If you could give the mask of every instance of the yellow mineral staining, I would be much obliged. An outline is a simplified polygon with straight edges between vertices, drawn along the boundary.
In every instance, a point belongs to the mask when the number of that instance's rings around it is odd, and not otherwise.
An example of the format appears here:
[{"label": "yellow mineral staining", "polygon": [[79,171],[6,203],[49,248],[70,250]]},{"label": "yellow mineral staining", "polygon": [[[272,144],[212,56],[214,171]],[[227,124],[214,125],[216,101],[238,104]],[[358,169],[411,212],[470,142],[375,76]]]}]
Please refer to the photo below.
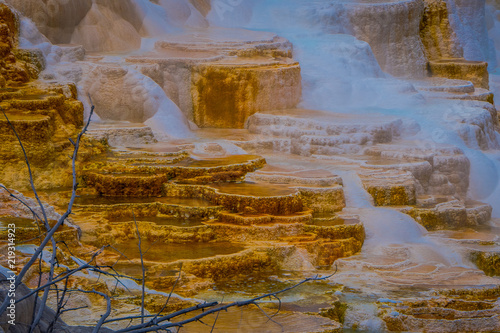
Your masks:
[{"label": "yellow mineral staining", "polygon": [[439,290],[437,294],[452,298],[457,298],[467,300],[491,300],[495,301],[500,295],[500,286],[495,286],[497,287],[485,288],[458,289]]},{"label": "yellow mineral staining", "polygon": [[[207,226],[184,227],[166,226],[158,226],[153,223],[143,222],[138,222],[139,230],[143,238],[151,242],[157,242],[158,244],[167,243],[184,243],[199,242],[206,243],[216,240],[217,236],[213,229]],[[133,222],[128,222],[124,223],[116,223],[111,226],[112,230],[108,235],[100,235],[98,231],[96,235],[98,238],[99,245],[105,245],[107,241],[110,244],[122,243],[126,241],[137,237],[135,223]]]},{"label": "yellow mineral staining", "polygon": [[260,271],[277,269],[277,264],[276,259],[269,255],[266,251],[249,250],[242,254],[238,254],[221,257],[210,258],[194,261],[188,261],[184,263],[183,270],[188,273],[195,275],[199,277],[210,278],[215,281],[240,274],[248,274]]},{"label": "yellow mineral staining", "polygon": [[31,65],[26,69],[32,70],[36,69],[35,76],[32,75],[32,77],[38,76],[38,73],[44,70],[46,66],[45,59],[41,50],[37,49],[18,49],[13,52],[17,59]]},{"label": "yellow mineral staining", "polygon": [[329,267],[339,258],[351,256],[360,251],[363,243],[358,241],[354,239],[345,239],[341,240],[333,241],[320,240],[313,243],[308,244],[305,246],[309,253],[316,255],[312,263],[317,266]]},{"label": "yellow mineral staining", "polygon": [[162,190],[162,184],[168,181],[169,178],[165,175],[133,174],[106,174],[90,173],[85,178],[88,185],[94,187],[99,195],[118,196],[157,196],[161,194]]},{"label": "yellow mineral staining", "polygon": [[[16,238],[20,241],[31,241],[36,238],[40,236],[40,230],[36,227],[26,228],[22,227],[20,228],[16,228]],[[73,239],[73,240],[77,240],[77,234],[76,230],[67,230],[56,233],[54,237],[58,241],[66,239],[68,242]],[[7,232],[2,230],[0,233],[0,235],[3,239],[7,239]],[[40,226],[43,230],[44,230],[44,226]]]},{"label": "yellow mineral staining", "polygon": [[428,230],[436,230],[457,229],[469,227],[473,227],[486,224],[491,218],[491,205],[470,202],[464,204],[457,200],[452,200],[433,205],[426,206],[424,205],[419,205],[415,207],[403,207],[399,210],[409,215]]},{"label": "yellow mineral staining", "polygon": [[304,228],[304,231],[313,233],[317,235],[317,237],[327,239],[344,239],[353,238],[357,241],[363,243],[365,237],[365,233],[363,225],[358,223],[358,224],[347,225],[327,226],[315,226],[311,225]]},{"label": "yellow mineral staining", "polygon": [[[206,290],[213,282],[247,274],[259,274],[300,267],[329,266],[337,259],[359,253],[366,233],[361,224],[344,224],[325,220],[322,225],[312,225],[314,213],[333,215],[346,206],[340,177],[310,180],[311,174],[296,174],[287,178],[288,184],[245,183],[245,175],[266,165],[265,158],[254,155],[241,155],[213,158],[201,158],[190,152],[190,144],[179,147],[174,153],[144,149],[111,150],[105,138],[84,137],[77,165],[80,186],[72,220],[83,229],[81,239],[77,228],[64,227],[55,236],[55,240],[64,240],[78,256],[85,257],[87,250],[109,244],[119,247],[130,257],[130,262],[119,261],[117,270],[137,275],[132,266],[140,263],[137,245],[138,235],[151,250],[145,257],[147,286],[160,290],[170,290],[176,283],[176,275],[164,273],[177,272],[182,264],[182,272],[178,287],[185,295],[192,295],[197,290]],[[74,138],[83,124],[83,106],[77,99],[77,87],[72,84],[51,84],[32,81],[45,66],[40,52],[16,49],[17,42],[12,33],[17,27],[14,16],[0,3],[0,43],[0,52],[6,53],[0,64],[0,102],[25,146],[39,189],[65,188],[71,184],[71,159],[73,145],[67,138]],[[291,44],[279,38],[272,38],[265,46],[253,45],[225,51],[232,58],[189,64],[192,107],[190,116],[199,127],[243,128],[248,117],[261,110],[293,108],[299,101],[301,94],[300,66],[291,59]],[[1,118],[0,125],[0,177],[8,186],[25,187],[28,179],[21,151],[7,121]],[[101,265],[114,265],[123,255],[107,248],[105,255],[98,259]],[[29,226],[18,229],[19,241],[38,237],[38,228]],[[156,311],[164,304],[154,296],[148,296],[148,310]],[[90,288],[90,280],[75,278],[70,283],[80,284],[86,290]],[[59,204],[68,197],[59,194],[51,198],[51,204]],[[173,310],[186,306],[187,302],[173,302],[168,309]],[[342,309],[339,304],[336,319],[342,321]],[[97,288],[108,294],[106,284],[100,284]],[[71,265],[69,258],[61,258],[60,262]],[[138,305],[138,299],[132,297],[128,302]],[[204,2],[198,1],[195,5],[203,7]]]},{"label": "yellow mineral staining", "polygon": [[[72,146],[68,138],[75,137],[83,123],[83,104],[76,99],[76,88],[74,84],[50,84],[33,81],[45,66],[43,57],[39,51],[18,49],[18,40],[19,23],[15,14],[4,4],[0,4],[0,104],[20,138],[32,167],[35,181],[40,189],[47,189],[71,185],[71,173],[68,156],[72,154]],[[15,188],[22,189],[29,186],[23,152],[7,120],[2,113],[0,120],[0,176],[4,184]],[[82,157],[88,153],[88,149],[82,148]]]},{"label": "yellow mineral staining", "polygon": [[314,188],[298,187],[303,204],[311,209],[316,213],[335,212],[342,210],[345,206],[345,201],[344,194],[342,186],[336,186],[334,187],[328,187]]},{"label": "yellow mineral staining", "polygon": [[439,211],[431,209],[419,208],[414,208],[406,212],[408,214],[428,230],[434,230],[464,227],[467,225],[467,215],[465,209],[443,211]]},{"label": "yellow mineral staining", "polygon": [[[74,85],[58,86],[52,89],[44,86],[39,87],[35,84],[30,84],[16,88],[16,94],[5,96],[1,104],[22,142],[29,160],[33,167],[41,167],[35,173],[40,189],[49,187],[68,186],[71,182],[68,156],[72,155],[72,146],[67,138],[75,137],[83,121],[83,105],[73,97],[74,95],[71,91],[75,89]],[[18,188],[22,188],[28,185],[25,178],[14,175],[20,172],[19,166],[24,163],[24,158],[19,144],[6,118],[2,115],[0,119],[0,140],[2,144],[0,148],[1,164],[5,166],[1,172],[8,185]],[[62,90],[69,92],[69,98],[57,92]],[[89,152],[84,147],[81,154],[82,158]],[[59,177],[53,177],[56,173]]]},{"label": "yellow mineral staining", "polygon": [[39,73],[44,68],[45,64],[41,51],[37,50],[22,50],[18,49],[18,45],[19,23],[15,13],[6,5],[2,3],[0,6],[0,89],[9,86],[16,86],[37,78]]},{"label": "yellow mineral staining", "polygon": [[274,215],[254,213],[235,213],[223,212],[219,215],[219,219],[221,222],[236,225],[267,225],[277,223],[283,224],[296,223],[310,223],[312,219],[312,211],[306,211],[302,212],[297,212],[292,215]]},{"label": "yellow mineral staining", "polygon": [[14,54],[17,48],[18,44],[19,23],[16,15],[12,12],[8,6],[2,3],[0,6],[0,88],[22,84],[34,79],[33,74],[38,75],[36,68],[34,71],[29,67],[34,66],[23,61],[18,60]]},{"label": "yellow mineral staining", "polygon": [[420,26],[420,35],[424,48],[425,54],[429,60],[433,60],[445,58],[459,58],[463,56],[463,51],[461,47],[457,42],[455,34],[450,25],[448,14],[448,9],[446,1],[442,0],[424,0],[425,5],[421,23]]},{"label": "yellow mineral staining", "polygon": [[305,226],[304,231],[313,235],[315,240],[311,242],[306,242],[303,244],[297,244],[297,246],[306,248],[313,257],[314,264],[318,266],[329,266],[333,264],[336,259],[350,256],[360,251],[365,238],[364,227],[360,224],[354,224],[352,225],[341,225],[328,227],[316,226]]},{"label": "yellow mineral staining", "polygon": [[412,205],[416,204],[416,182],[414,177],[410,172],[391,169],[390,171],[379,169],[364,168],[360,174],[360,177],[365,189],[373,198],[375,206],[404,205]]},{"label": "yellow mineral staining", "polygon": [[403,205],[415,204],[416,200],[415,193],[415,189],[409,186],[398,185],[394,186],[369,186],[365,187],[366,191],[373,197],[375,206]]},{"label": "yellow mineral staining", "polygon": [[474,94],[470,94],[459,96],[455,96],[459,99],[476,99],[489,102],[493,105],[493,96],[485,89],[489,89],[489,77],[487,69],[488,63],[480,61],[469,61],[464,59],[464,52],[456,35],[457,32],[453,30],[450,24],[450,4],[443,0],[424,0],[425,7],[420,26],[420,35],[424,48],[425,54],[429,62],[427,68],[429,76],[443,77],[451,79],[458,79],[470,81],[474,84],[476,91]]},{"label": "yellow mineral staining", "polygon": [[280,196],[265,197],[247,196],[237,194],[223,193],[216,189],[208,186],[198,185],[182,185],[166,184],[164,187],[164,194],[167,196],[180,197],[203,198],[217,205],[222,206],[231,211],[236,212],[243,212],[246,207],[251,207],[261,213],[277,215],[284,215],[294,213],[302,210],[303,206],[298,193]]},{"label": "yellow mineral staining", "polygon": [[[307,265],[325,266],[330,265],[338,258],[352,255],[360,251],[364,240],[364,227],[360,224],[347,225],[325,222],[325,226],[310,225],[313,220],[313,213],[331,214],[342,209],[345,205],[342,186],[333,183],[328,186],[306,186],[296,187],[292,184],[246,183],[239,180],[246,174],[264,166],[266,161],[261,157],[249,155],[239,155],[220,158],[195,158],[184,152],[179,155],[167,155],[146,151],[136,151],[131,153],[114,152],[105,157],[98,157],[86,163],[84,177],[89,188],[106,197],[92,196],[79,198],[74,206],[83,214],[93,213],[93,219],[100,220],[99,226],[87,231],[88,243],[98,246],[110,243],[124,245],[137,240],[134,216],[137,221],[142,240],[163,246],[170,244],[186,244],[209,246],[220,244],[244,245],[245,250],[230,254],[204,257],[200,259],[183,259],[175,261],[165,258],[156,258],[154,269],[148,266],[147,273],[152,284],[159,288],[172,283],[172,279],[160,278],[156,274],[160,268],[170,269],[182,262],[184,272],[191,276],[187,285],[194,283],[193,277],[201,281],[222,279],[241,274],[265,271],[278,268],[290,269],[290,262],[296,262],[301,255],[306,255],[310,261]],[[201,219],[198,225],[158,224],[159,219],[170,219],[187,222],[197,218]],[[157,197],[145,200],[150,195]],[[131,195],[139,195],[135,200]]]},{"label": "yellow mineral staining", "polygon": [[462,59],[442,59],[429,62],[428,70],[430,75],[433,76],[444,77],[452,79],[458,79],[470,81],[477,87],[480,88],[489,89],[489,75],[487,69],[488,64],[486,62],[476,61],[469,61]]},{"label": "yellow mineral staining", "polygon": [[485,272],[485,274],[492,276],[496,276],[500,275],[500,252],[493,252],[485,251],[487,252],[479,251],[473,251],[470,256],[471,261],[477,265],[477,267]]},{"label": "yellow mineral staining", "polygon": [[135,156],[130,157],[113,154],[106,161],[98,160],[85,166],[85,174],[89,172],[114,173],[138,173],[155,175],[162,174],[175,179],[180,180],[184,183],[202,183],[217,182],[231,180],[238,180],[245,174],[263,166],[266,160],[258,156],[248,155],[242,155],[234,157],[233,161],[226,159],[218,159],[196,160],[188,159],[186,153],[180,155],[172,158],[165,156],[150,156],[146,155],[141,157]]},{"label": "yellow mineral staining", "polygon": [[339,322],[343,324],[345,318],[345,314],[349,306],[345,303],[340,301],[336,301],[333,303],[333,307],[321,309],[319,313],[320,315],[331,319]]},{"label": "yellow mineral staining", "polygon": [[[145,309],[151,313],[159,313],[162,311],[165,313],[169,313],[183,309],[192,306],[196,305],[196,303],[175,298],[168,298],[167,296],[147,294],[144,301]],[[178,277],[164,277],[161,281],[169,281],[159,286],[152,286],[156,290],[170,290]],[[142,304],[141,297],[137,297],[133,299],[132,304],[140,307]]]},{"label": "yellow mineral staining", "polygon": [[287,64],[263,65],[254,66],[248,65],[244,66],[230,65],[201,65],[193,69],[192,76],[193,121],[200,127],[235,128],[243,128],[248,117],[257,112],[263,110],[293,108],[299,101],[301,93],[301,84],[300,68],[297,63]]},{"label": "yellow mineral staining", "polygon": [[456,328],[464,332],[490,332],[497,331],[499,324],[497,318],[498,308],[496,304],[492,302],[455,299],[443,297],[437,298],[408,300],[395,305],[382,302],[385,307],[380,311],[380,315],[387,325],[387,328],[391,331],[431,331],[439,327],[439,331],[446,332],[456,331]]}]

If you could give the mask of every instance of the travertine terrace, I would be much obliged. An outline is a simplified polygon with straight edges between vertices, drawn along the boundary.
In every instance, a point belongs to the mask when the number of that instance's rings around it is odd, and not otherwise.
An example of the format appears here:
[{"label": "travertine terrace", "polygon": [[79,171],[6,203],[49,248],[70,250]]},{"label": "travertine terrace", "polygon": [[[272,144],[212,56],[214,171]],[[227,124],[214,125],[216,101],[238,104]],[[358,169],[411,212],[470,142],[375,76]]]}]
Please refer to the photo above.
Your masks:
[{"label": "travertine terrace", "polygon": [[[54,237],[58,244],[56,274],[76,267],[101,248],[95,262],[104,272],[120,274],[118,279],[83,270],[66,281],[66,288],[85,290],[66,299],[73,310],[57,315],[60,294],[51,291],[38,331],[48,333],[51,321],[63,332],[90,332],[107,309],[104,298],[85,293],[92,290],[113,296],[111,316],[100,332],[124,329],[128,323],[112,318],[141,315],[141,278],[145,277],[145,315],[172,312],[206,301],[232,302],[283,289],[309,276],[336,274],[323,281],[315,281],[259,303],[264,312],[277,315],[270,320],[257,308],[249,307],[206,317],[209,326],[198,322],[186,325],[180,331],[197,332],[213,332],[500,332],[498,299],[500,295],[500,125],[495,100],[500,88],[497,59],[500,49],[500,7],[492,0],[324,0],[320,1],[138,0],[7,0],[0,2],[0,145],[0,265],[7,267],[8,225],[16,224],[17,274],[39,244],[43,226],[33,223],[33,212],[42,214],[33,196],[23,153],[12,127],[16,130],[26,152],[49,225],[54,225],[65,211],[72,192],[71,156],[77,136],[95,107],[76,162],[78,189],[72,212]],[[39,270],[31,268],[23,279],[23,293],[48,277],[52,247],[45,248]],[[28,306],[16,327],[29,325],[34,309]],[[12,330],[2,313],[0,331]]]}]

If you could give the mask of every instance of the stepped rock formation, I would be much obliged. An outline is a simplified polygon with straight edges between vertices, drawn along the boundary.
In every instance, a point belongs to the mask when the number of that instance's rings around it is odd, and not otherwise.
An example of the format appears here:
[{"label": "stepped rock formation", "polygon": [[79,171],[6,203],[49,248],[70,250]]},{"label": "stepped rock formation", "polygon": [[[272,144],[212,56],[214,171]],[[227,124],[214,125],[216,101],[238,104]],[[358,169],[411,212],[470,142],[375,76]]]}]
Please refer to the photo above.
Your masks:
[{"label": "stepped rock formation", "polygon": [[459,58],[463,57],[463,48],[450,24],[448,6],[446,1],[434,0],[429,0],[425,2],[424,11],[420,26],[420,34],[426,55],[427,59],[431,60],[445,58]]},{"label": "stepped rock formation", "polygon": [[418,0],[398,1],[347,1],[331,2],[316,9],[318,13],[312,17],[319,20],[327,32],[352,34],[357,38],[369,43],[382,69],[391,74],[398,76],[409,76],[416,77],[424,75],[426,62],[423,45],[419,35],[421,20],[424,9],[424,3]]},{"label": "stepped rock formation", "polygon": [[[165,315],[213,299],[229,302],[285,289],[307,277],[335,275],[288,291],[279,300],[264,298],[258,306],[267,313],[280,312],[272,320],[251,307],[205,318],[216,322],[214,330],[229,332],[270,332],[413,331],[453,332],[498,330],[500,189],[500,124],[494,100],[497,61],[491,38],[496,39],[497,5],[480,0],[231,1],[227,0],[6,0],[0,4],[0,105],[7,116],[0,119],[0,265],[7,266],[8,224],[16,224],[16,274],[40,243],[41,230],[27,207],[19,205],[11,193],[41,214],[30,188],[23,153],[12,127],[16,130],[26,152],[49,227],[63,214],[72,192],[71,157],[75,139],[94,105],[95,112],[81,147],[76,166],[78,187],[72,213],[55,235],[58,246],[56,274],[78,267],[100,248],[101,254],[92,259],[103,275],[87,269],[69,278],[66,286],[114,296],[108,330],[118,330],[141,323],[138,316],[131,323],[114,319],[141,314],[143,276],[145,287],[145,313]],[[74,311],[63,312],[57,325],[95,326],[108,306],[103,298],[75,291],[63,296],[49,293],[47,316],[38,329],[45,331],[64,296]],[[41,273],[31,267],[21,288],[36,288],[39,278],[46,279],[50,263],[40,262]],[[207,329],[191,322],[181,329],[198,333]],[[119,273],[118,281],[108,274]]]}]

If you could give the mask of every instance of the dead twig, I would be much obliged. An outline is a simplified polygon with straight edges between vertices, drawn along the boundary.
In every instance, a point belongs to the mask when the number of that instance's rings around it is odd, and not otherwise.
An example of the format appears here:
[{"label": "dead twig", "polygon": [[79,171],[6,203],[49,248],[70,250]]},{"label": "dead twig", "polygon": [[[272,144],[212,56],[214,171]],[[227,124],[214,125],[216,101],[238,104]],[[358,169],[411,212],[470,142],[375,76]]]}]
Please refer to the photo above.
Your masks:
[{"label": "dead twig", "polygon": [[[217,314],[211,329],[210,333],[213,333],[214,330],[218,319],[220,314],[220,310],[218,313],[217,311]],[[224,300],[224,296],[221,301],[222,304]]]},{"label": "dead twig", "polygon": [[111,313],[111,298],[107,295],[104,293],[93,290],[91,291],[87,291],[79,289],[78,290],[79,292],[88,293],[93,293],[101,296],[105,298],[107,303],[106,310],[105,314],[101,316],[100,320],[94,328],[92,332],[93,333],[98,333],[100,329],[104,323]]},{"label": "dead twig", "polygon": [[[41,254],[43,250],[49,241],[53,241],[53,255],[56,249],[55,244],[53,240],[53,236],[66,219],[71,213],[73,204],[76,197],[76,190],[78,186],[76,174],[76,161],[81,140],[81,139],[87,130],[94,110],[94,105],[92,105],[89,117],[87,122],[77,137],[76,145],[74,147],[72,159],[72,172],[73,182],[71,199],[68,204],[67,211],[63,214],[52,228],[48,227],[47,217],[43,205],[39,199],[32,178],[31,167],[29,164],[25,150],[19,137],[13,126],[8,119],[3,108],[2,111],[3,113],[14,132],[22,148],[28,168],[30,176],[30,182],[34,191],[44,216],[44,220],[49,231],[35,252],[19,273],[14,283],[16,288],[20,285],[27,272]],[[0,306],[0,314],[4,313],[9,303],[9,298],[5,296],[5,298]],[[37,315],[40,319],[43,310],[44,304],[42,304]],[[33,328],[32,324],[31,331]]]},{"label": "dead twig", "polygon": [[143,256],[141,242],[141,237],[138,226],[135,216],[134,212],[132,210],[132,213],[134,220],[135,225],[138,238],[138,245],[141,263],[142,273],[142,278],[141,299],[141,322],[143,325],[144,321],[144,313],[145,307],[144,309],[145,299],[145,275],[146,271],[145,269]]},{"label": "dead twig", "polygon": [[[128,332],[141,333],[155,331],[161,329],[166,329],[174,327],[181,327],[191,322],[199,321],[203,318],[211,314],[226,310],[232,307],[240,307],[252,304],[256,304],[257,301],[270,297],[276,296],[290,290],[296,288],[305,283],[312,281],[321,281],[329,278],[336,274],[337,270],[337,265],[335,270],[332,274],[322,277],[317,276],[305,279],[291,286],[275,292],[269,293],[244,301],[233,302],[216,308],[209,309],[200,314],[184,320],[174,323],[170,322],[165,324],[158,324],[160,323],[175,318],[182,314],[195,311],[188,307],[189,311],[179,311],[166,316],[161,317],[148,323],[132,326],[128,328],[117,331],[117,333]],[[212,307],[220,303],[217,302],[212,302],[210,306],[206,306],[203,308]]]}]

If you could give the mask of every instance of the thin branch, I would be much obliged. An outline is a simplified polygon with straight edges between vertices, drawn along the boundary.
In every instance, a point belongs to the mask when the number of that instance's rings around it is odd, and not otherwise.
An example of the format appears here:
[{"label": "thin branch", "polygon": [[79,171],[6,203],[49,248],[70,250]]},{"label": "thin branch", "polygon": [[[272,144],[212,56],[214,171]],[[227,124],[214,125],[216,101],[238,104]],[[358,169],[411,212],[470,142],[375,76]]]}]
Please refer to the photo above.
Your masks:
[{"label": "thin branch", "polygon": [[87,305],[83,306],[73,308],[65,309],[61,310],[61,314],[67,312],[74,311],[90,307]]},{"label": "thin branch", "polygon": [[[109,319],[105,321],[105,323],[109,323],[114,322],[128,320],[139,319],[143,316],[140,315],[136,315],[138,316],[130,316],[118,318]],[[145,318],[151,318],[157,316],[155,315],[144,315]]]},{"label": "thin branch", "polygon": [[43,217],[44,217],[44,224],[45,222],[47,228],[49,228],[46,214],[44,206],[39,198],[35,185],[34,186],[33,176],[30,163],[25,149],[19,136],[13,125],[6,114],[4,109],[0,106],[0,110],[1,110],[8,123],[16,137],[18,141],[23,152],[24,158],[28,169],[29,175],[30,185],[34,193],[36,199],[41,209]]},{"label": "thin branch", "polygon": [[54,318],[50,324],[48,330],[49,333],[53,331],[55,325],[62,313],[64,313],[64,308],[69,300],[69,298],[65,299],[66,294],[68,289],[69,277],[65,278],[64,288],[62,289],[62,293],[61,298],[59,294],[60,290],[57,285],[55,285],[57,304],[56,314],[55,314]]},{"label": "thin branch", "polygon": [[84,293],[94,293],[99,295],[105,298],[107,303],[106,310],[105,314],[101,316],[100,320],[94,328],[93,332],[91,333],[98,333],[100,329],[104,323],[111,313],[111,298],[107,295],[101,292],[95,291],[94,289],[91,291],[87,291],[79,289],[77,290]]},{"label": "thin branch", "polygon": [[[160,322],[167,321],[178,316],[198,310],[207,308],[212,307],[218,304],[218,302],[211,302],[207,303],[203,303],[184,309],[180,310],[168,315],[159,318],[151,324],[155,325]],[[144,326],[148,325],[149,323],[142,324],[117,331],[115,333],[128,332],[133,331],[138,328],[142,328]],[[115,320],[110,320],[106,322],[131,319],[129,317],[120,318]],[[158,329],[158,327],[155,328]]]},{"label": "thin branch", "polygon": [[[64,222],[66,218],[70,215],[76,195],[76,190],[78,185],[76,175],[76,160],[81,140],[82,137],[87,130],[94,110],[94,105],[92,105],[89,117],[87,123],[77,137],[76,145],[73,152],[72,163],[73,186],[71,198],[66,211],[57,222],[50,230],[42,241],[40,245],[35,251],[35,252],[19,273],[14,283],[16,289],[21,284],[22,280],[29,269],[37,259],[49,241],[53,240],[53,236],[58,229]],[[9,303],[9,299],[7,296],[0,306],[0,314],[4,313]],[[44,217],[46,220],[45,211],[42,204],[42,212],[44,213]],[[7,119],[8,119],[3,109],[1,110]],[[19,142],[21,141],[16,132]],[[29,164],[27,169],[31,170]],[[24,146],[23,151],[24,153]]]},{"label": "thin branch", "polygon": [[281,310],[282,304],[281,299],[275,295],[272,296],[275,297],[278,301],[278,308],[275,314],[274,314],[270,317],[272,318],[278,314]]},{"label": "thin branch", "polygon": [[[50,290],[50,285],[53,280],[56,260],[57,248],[55,240],[52,240],[53,246],[52,255],[50,263],[50,268],[48,282],[43,294],[40,307],[36,316],[31,325],[30,329],[30,333],[34,332],[36,327],[42,318],[43,314],[49,294]],[[40,275],[41,277],[41,270]]]},{"label": "thin branch", "polygon": [[168,304],[173,293],[176,287],[176,286],[180,280],[182,271],[182,263],[181,261],[179,268],[179,273],[177,278],[173,285],[171,290],[168,296],[166,301],[163,306],[161,310],[158,312],[153,320],[157,320],[156,319],[164,310]]},{"label": "thin branch", "polygon": [[[3,108],[0,106],[2,112],[12,130],[18,141],[23,153],[25,162],[28,169],[30,185],[34,193],[35,197],[42,212],[43,218],[43,222],[48,232],[50,228],[45,210],[45,208],[40,199],[33,180],[33,175],[28,157],[25,149],[20,137],[19,136],[13,125],[10,121]],[[48,295],[50,289],[46,288],[43,295],[39,309],[36,315],[32,321],[29,331],[30,333],[33,332],[41,319],[45,308]],[[50,240],[52,244],[52,261],[54,261],[56,254],[56,244],[54,239],[50,236]],[[52,280],[54,271],[54,265],[52,263],[48,279],[49,283]],[[35,299],[35,309],[36,307],[36,303],[39,299]],[[16,282],[16,288],[18,285]],[[0,313],[4,313],[1,310]],[[5,299],[7,302],[8,298]],[[35,311],[33,314],[35,315]]]},{"label": "thin branch", "polygon": [[28,209],[29,209],[31,213],[32,213],[34,218],[37,223],[37,226],[39,230],[39,234],[41,232],[39,224],[39,222],[43,223],[42,220],[36,212],[25,202],[14,194],[7,188],[2,184],[0,184],[0,188],[1,188],[8,192],[10,197],[11,197],[18,201]]},{"label": "thin branch", "polygon": [[[253,298],[249,300],[230,303],[216,308],[209,309],[200,314],[182,321],[174,323],[170,323],[148,327],[149,323],[137,325],[117,331],[117,332],[130,332],[139,333],[155,331],[159,329],[166,329],[172,327],[180,327],[192,322],[198,321],[206,316],[219,311],[227,310],[228,308],[245,306],[251,304],[255,304],[256,301],[277,295],[298,287],[299,286],[307,282],[314,281],[321,281],[329,278],[336,274],[337,270],[337,264],[336,269],[332,274],[322,277],[314,276],[316,277],[307,278],[294,285],[278,291]],[[179,314],[175,313],[159,318],[152,323],[157,324],[164,321],[169,320],[187,312],[186,311]],[[213,306],[220,304],[217,302],[213,302]],[[192,310],[188,312],[194,311]]]},{"label": "thin branch", "polygon": [[[2,112],[13,132],[17,139],[22,150],[25,162],[28,169],[30,185],[32,189],[43,216],[43,222],[48,232],[50,228],[44,206],[39,198],[38,193],[34,184],[33,175],[28,157],[25,149],[20,137],[6,114],[4,109],[0,106]],[[39,309],[36,315],[31,324],[29,332],[33,332],[41,319],[43,312],[45,308],[49,290],[47,287],[44,292]],[[47,242],[50,240],[52,244],[52,261],[54,261],[56,254],[57,247],[56,246],[56,242],[51,235]],[[54,265],[51,264],[48,281],[50,282],[52,280],[54,272]],[[4,305],[9,299],[6,297],[0,308],[0,313],[4,312]],[[18,279],[16,279],[15,285],[16,287],[22,282]],[[45,246],[40,248],[40,252],[42,252]],[[39,256],[35,255],[35,260]]]},{"label": "thin branch", "polygon": [[69,270],[60,275],[64,274],[64,276],[57,278],[50,282],[44,285],[33,290],[16,301],[16,303],[22,302],[24,300],[28,298],[39,291],[49,286],[59,282],[67,278],[77,272],[85,269],[92,268],[96,268],[89,264],[95,259],[95,257],[101,253],[104,247],[103,247],[93,255],[91,259],[89,261],[75,269]]},{"label": "thin branch", "polygon": [[[47,213],[45,212],[45,208],[40,199],[33,180],[33,173],[31,170],[31,166],[23,144],[19,135],[4,110],[0,105],[0,108],[12,131],[16,137],[23,152],[24,158],[28,171],[31,189],[32,189],[39,206],[42,212],[43,218],[43,222],[48,232],[50,229],[49,222],[47,218]],[[32,333],[42,318],[43,312],[47,303],[47,299],[49,296],[49,288],[47,287],[44,291],[38,311],[31,324],[29,332]],[[52,244],[52,257],[48,281],[51,282],[54,275],[54,267],[53,262],[56,256],[57,246],[52,234],[47,241],[48,244],[49,239]],[[3,306],[9,299],[6,297],[0,309],[0,313],[4,312]],[[18,277],[16,280],[15,284],[16,288],[21,282]],[[40,246],[40,252],[42,252],[44,247]],[[35,299],[35,306],[36,304],[38,299]],[[35,259],[38,257],[38,254]]]},{"label": "thin branch", "polygon": [[143,325],[144,321],[144,314],[145,306],[144,308],[145,300],[145,275],[146,271],[145,269],[143,256],[141,242],[141,237],[136,219],[133,211],[132,209],[132,214],[133,216],[137,234],[138,238],[138,245],[140,256],[142,272],[142,279],[141,300],[141,322]]},{"label": "thin branch", "polygon": [[[170,299],[172,295],[177,284],[181,277],[182,268],[182,264],[181,262],[179,269],[179,274],[168,296],[168,297],[161,310],[159,311],[154,315],[133,316],[129,316],[120,318],[116,318],[109,320],[108,319],[105,323],[120,321],[137,319],[144,318],[152,318],[146,325],[153,323],[156,325],[155,321],[158,317],[164,310],[169,302]],[[196,307],[193,311],[197,309],[199,309],[200,308]]]},{"label": "thin branch", "polygon": [[[213,333],[214,330],[218,319],[220,314],[220,310],[218,313],[217,311],[217,315],[215,319],[212,327],[210,333]],[[222,304],[224,300],[224,296],[221,301]]]},{"label": "thin branch", "polygon": [[271,316],[270,316],[260,307],[258,303],[254,302],[253,304],[268,318],[268,321],[270,321],[280,326],[283,333],[284,329],[283,325],[275,321],[273,318],[277,313],[275,315]]}]

